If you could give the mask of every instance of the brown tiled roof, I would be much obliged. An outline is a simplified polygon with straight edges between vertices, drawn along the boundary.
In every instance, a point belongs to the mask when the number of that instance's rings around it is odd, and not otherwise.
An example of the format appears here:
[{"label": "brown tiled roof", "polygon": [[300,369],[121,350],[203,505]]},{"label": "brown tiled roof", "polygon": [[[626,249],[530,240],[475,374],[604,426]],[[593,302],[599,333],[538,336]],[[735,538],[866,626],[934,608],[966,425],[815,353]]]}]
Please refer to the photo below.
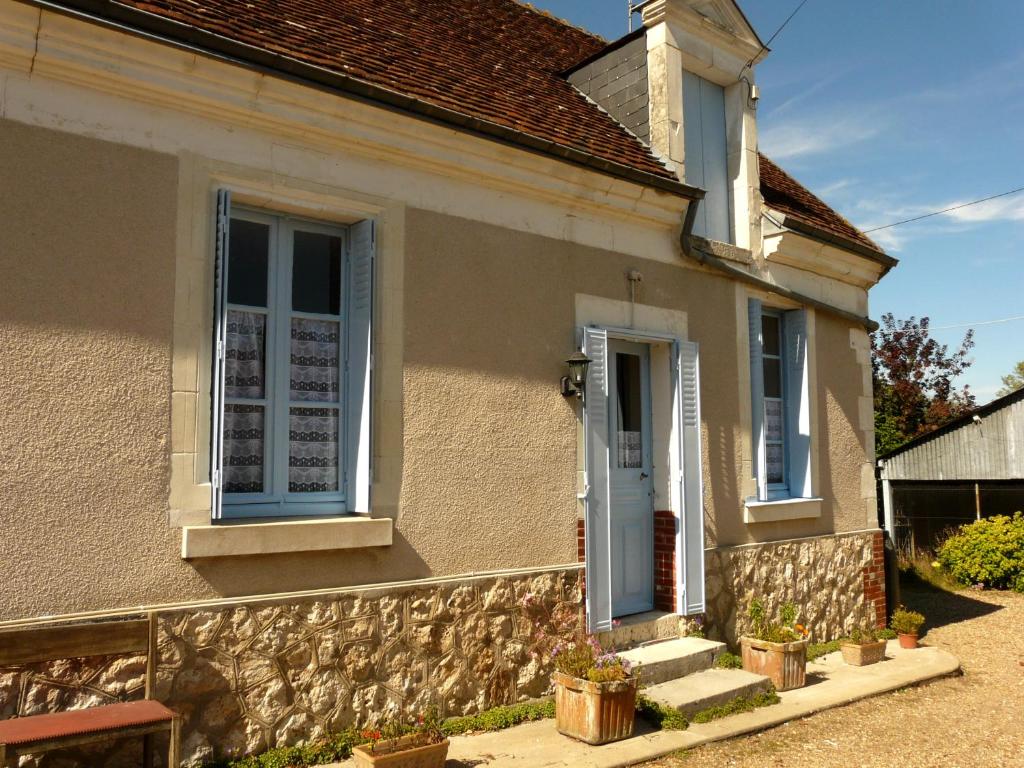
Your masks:
[{"label": "brown tiled roof", "polygon": [[370,83],[466,115],[593,155],[603,160],[677,182],[677,178],[641,142],[575,90],[559,73],[602,48],[606,41],[513,0],[194,0],[116,0],[107,7],[136,9],[241,43]]},{"label": "brown tiled roof", "polygon": [[764,155],[759,154],[760,185],[764,203],[771,208],[832,235],[883,255],[882,249],[853,225]]}]

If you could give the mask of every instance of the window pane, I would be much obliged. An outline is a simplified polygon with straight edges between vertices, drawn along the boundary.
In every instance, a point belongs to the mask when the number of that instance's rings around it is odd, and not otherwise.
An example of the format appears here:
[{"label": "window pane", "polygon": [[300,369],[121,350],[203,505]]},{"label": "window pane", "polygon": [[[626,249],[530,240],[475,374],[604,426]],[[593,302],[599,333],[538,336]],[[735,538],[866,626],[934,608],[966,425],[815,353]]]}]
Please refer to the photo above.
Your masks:
[{"label": "window pane", "polygon": [[228,303],[264,307],[267,307],[267,289],[269,238],[269,225],[233,218],[230,223],[229,241],[228,290]]},{"label": "window pane", "polygon": [[765,440],[775,442],[783,442],[783,436],[782,401],[773,399],[765,399]]},{"label": "window pane", "polygon": [[642,468],[642,408],[641,385],[641,359],[637,355],[617,353],[616,357],[617,407],[617,464],[618,468]]},{"label": "window pane", "polygon": [[324,234],[296,231],[294,237],[292,288],[292,307],[294,311],[323,314],[340,314],[341,265],[341,238]]},{"label": "window pane", "polygon": [[780,356],[780,320],[777,316],[764,314],[762,319],[763,353],[767,355]]},{"label": "window pane", "polygon": [[336,409],[314,408],[291,408],[289,412],[289,466],[288,473],[289,493],[337,491],[339,487],[338,478],[338,436],[339,414]]},{"label": "window pane", "polygon": [[225,493],[260,493],[264,491],[263,474],[264,452],[264,408],[260,406],[227,404],[225,408],[224,416],[223,465],[223,488]]},{"label": "window pane", "polygon": [[782,398],[782,392],[781,360],[777,358],[764,358],[763,363],[764,385],[764,395],[768,397]]},{"label": "window pane", "polygon": [[340,322],[292,317],[291,323],[290,394],[291,400],[306,401],[337,402],[339,398],[339,362]]},{"label": "window pane", "polygon": [[774,484],[784,482],[784,469],[783,446],[779,445],[766,445],[766,466],[768,483]]},{"label": "window pane", "polygon": [[225,351],[225,394],[229,397],[260,399],[264,397],[265,375],[265,356],[266,316],[259,313],[234,310],[229,310],[227,318],[227,347]]}]

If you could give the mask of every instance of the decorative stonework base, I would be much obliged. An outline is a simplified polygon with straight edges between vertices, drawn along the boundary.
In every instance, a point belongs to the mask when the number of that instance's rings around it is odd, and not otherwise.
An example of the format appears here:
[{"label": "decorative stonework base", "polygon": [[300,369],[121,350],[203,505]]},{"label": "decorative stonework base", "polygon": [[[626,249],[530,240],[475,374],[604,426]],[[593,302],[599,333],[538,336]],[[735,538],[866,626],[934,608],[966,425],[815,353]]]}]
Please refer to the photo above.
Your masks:
[{"label": "decorative stonework base", "polygon": [[861,532],[784,541],[764,544],[706,550],[707,598],[707,636],[736,646],[739,636],[750,630],[745,610],[752,598],[761,597],[770,616],[776,615],[780,605],[787,600],[795,602],[799,610],[799,620],[810,629],[812,641],[829,640],[846,634],[855,627],[885,625],[884,567],[881,562],[881,532]]},{"label": "decorative stonework base", "polygon": [[[330,731],[374,723],[396,714],[411,715],[430,703],[439,706],[443,716],[466,714],[544,695],[550,686],[550,669],[529,653],[536,620],[550,612],[555,623],[574,627],[581,619],[580,572],[569,570],[337,593],[301,601],[280,600],[203,609],[184,609],[159,613],[155,697],[183,715],[182,754],[192,766],[218,756],[240,755],[314,739]],[[142,697],[145,664],[142,657],[76,660],[0,670],[0,710],[7,716],[68,709],[114,700]],[[94,753],[88,765],[114,765],[117,760]],[[62,765],[63,755],[40,759],[39,765]],[[120,759],[130,754],[137,765],[139,755],[119,749]],[[534,597],[529,610],[522,603],[528,592]]]}]

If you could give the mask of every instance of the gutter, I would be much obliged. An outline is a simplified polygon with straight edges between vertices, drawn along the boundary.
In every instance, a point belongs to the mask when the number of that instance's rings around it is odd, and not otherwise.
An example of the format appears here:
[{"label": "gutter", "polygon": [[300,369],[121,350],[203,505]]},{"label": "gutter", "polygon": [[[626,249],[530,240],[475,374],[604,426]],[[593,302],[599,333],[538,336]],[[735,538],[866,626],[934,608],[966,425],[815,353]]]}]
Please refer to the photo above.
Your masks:
[{"label": "gutter", "polygon": [[694,246],[692,240],[692,230],[700,200],[694,200],[688,205],[680,238],[680,243],[683,254],[703,265],[739,281],[749,284],[773,294],[779,295],[806,306],[810,306],[864,327],[869,333],[878,329],[878,323],[868,318],[780,286],[752,274],[723,260],[716,256]]},{"label": "gutter", "polygon": [[409,114],[535,153],[556,158],[616,178],[692,200],[703,196],[703,190],[680,182],[618,163],[511,128],[434,104],[357,78],[227,38],[191,25],[107,0],[18,0],[25,4],[152,41],[168,45],[321,90],[344,95],[374,106]]},{"label": "gutter", "polygon": [[883,252],[871,249],[864,245],[825,230],[787,214],[783,214],[780,226],[787,229],[829,245],[833,245],[861,256],[880,264],[883,268],[882,277],[898,264],[898,260]]}]

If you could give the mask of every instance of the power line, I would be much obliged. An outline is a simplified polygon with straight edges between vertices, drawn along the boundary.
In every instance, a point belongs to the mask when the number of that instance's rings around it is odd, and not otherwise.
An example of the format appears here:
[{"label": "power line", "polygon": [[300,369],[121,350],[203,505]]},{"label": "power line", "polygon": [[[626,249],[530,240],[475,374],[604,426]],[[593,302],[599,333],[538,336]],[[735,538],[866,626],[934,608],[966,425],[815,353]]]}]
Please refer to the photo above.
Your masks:
[{"label": "power line", "polygon": [[807,0],[802,0],[780,26],[771,36],[766,42],[762,43],[761,47],[758,51],[747,63],[741,72],[749,68],[753,62],[763,51],[767,50],[770,45],[801,9],[806,4]]},{"label": "power line", "polygon": [[1009,317],[971,323],[965,323],[941,326],[930,326],[926,329],[917,330],[911,329],[896,329],[893,333],[914,334],[924,334],[932,331],[949,330],[964,328],[973,328],[979,326],[984,326],[1024,320],[1024,315]]},{"label": "power line", "polygon": [[956,205],[951,207],[903,220],[866,230],[861,230],[865,234],[870,233],[921,220],[978,204],[1018,193],[1024,191],[1024,187],[1018,187],[1018,188],[980,199]]}]

